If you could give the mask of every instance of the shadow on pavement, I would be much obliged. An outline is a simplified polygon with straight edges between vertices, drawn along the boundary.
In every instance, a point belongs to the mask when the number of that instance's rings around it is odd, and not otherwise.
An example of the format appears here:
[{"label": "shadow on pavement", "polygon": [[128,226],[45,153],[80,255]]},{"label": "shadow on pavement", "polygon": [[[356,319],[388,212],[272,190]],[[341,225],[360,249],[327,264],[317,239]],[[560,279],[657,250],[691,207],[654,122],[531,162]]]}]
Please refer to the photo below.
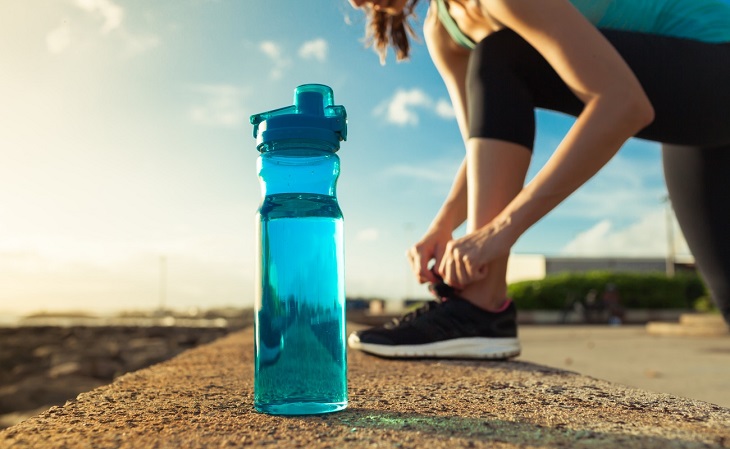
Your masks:
[{"label": "shadow on pavement", "polygon": [[[381,432],[387,431],[408,434],[419,434],[417,438],[427,441],[429,437],[439,440],[453,438],[511,444],[517,447],[529,446],[544,447],[600,447],[683,448],[708,447],[702,443],[674,438],[665,438],[655,435],[637,435],[618,431],[614,432],[596,431],[588,429],[574,429],[559,423],[552,427],[527,422],[507,421],[488,416],[469,418],[456,416],[430,415],[408,412],[392,412],[363,408],[350,408],[338,414],[333,421],[350,428],[351,432],[374,430]],[[392,440],[400,439],[396,434]]]}]

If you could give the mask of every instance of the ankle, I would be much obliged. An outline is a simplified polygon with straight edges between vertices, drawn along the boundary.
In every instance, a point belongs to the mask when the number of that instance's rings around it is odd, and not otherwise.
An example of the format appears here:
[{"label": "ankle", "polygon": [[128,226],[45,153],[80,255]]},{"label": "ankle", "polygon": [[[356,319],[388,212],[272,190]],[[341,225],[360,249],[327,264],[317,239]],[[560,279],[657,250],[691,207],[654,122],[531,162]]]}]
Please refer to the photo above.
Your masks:
[{"label": "ankle", "polygon": [[479,307],[491,313],[498,313],[502,312],[508,308],[511,301],[509,298],[502,298],[501,300],[495,301],[490,302],[484,305],[476,304]]},{"label": "ankle", "polygon": [[478,307],[489,312],[496,313],[504,311],[509,305],[510,299],[506,297],[506,293],[501,295],[496,295],[484,294],[484,292],[475,292],[465,291],[460,294],[461,297]]}]

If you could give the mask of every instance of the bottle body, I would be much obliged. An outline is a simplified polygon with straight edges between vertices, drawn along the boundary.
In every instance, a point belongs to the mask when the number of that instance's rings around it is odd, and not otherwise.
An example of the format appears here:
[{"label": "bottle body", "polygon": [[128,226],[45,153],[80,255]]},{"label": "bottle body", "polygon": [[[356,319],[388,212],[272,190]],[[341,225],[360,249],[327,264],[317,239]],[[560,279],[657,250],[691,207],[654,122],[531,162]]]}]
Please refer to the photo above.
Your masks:
[{"label": "bottle body", "polygon": [[339,170],[339,158],[332,152],[310,147],[261,153],[258,165],[264,196],[258,212],[259,236],[259,276],[255,312],[255,361],[254,404],[256,409],[265,413],[291,415],[326,413],[344,409],[347,403],[343,226],[343,217],[335,195],[335,185]]}]

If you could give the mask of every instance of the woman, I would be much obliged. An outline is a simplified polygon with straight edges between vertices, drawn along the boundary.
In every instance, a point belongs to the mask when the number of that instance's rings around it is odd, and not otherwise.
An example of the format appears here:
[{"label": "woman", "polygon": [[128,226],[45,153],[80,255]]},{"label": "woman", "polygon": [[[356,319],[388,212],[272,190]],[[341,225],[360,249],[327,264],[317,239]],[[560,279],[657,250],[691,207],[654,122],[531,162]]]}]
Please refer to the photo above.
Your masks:
[{"label": "woman", "polygon": [[[723,0],[447,0],[432,0],[423,28],[428,50],[447,87],[466,146],[466,155],[446,200],[424,237],[407,254],[419,282],[430,282],[445,300],[433,303],[390,324],[350,335],[350,346],[384,356],[504,358],[519,355],[514,306],[506,297],[506,267],[510,248],[523,233],[591,177],[612,158],[628,138],[636,136],[661,142],[668,190],[682,230],[710,290],[725,317],[730,322],[730,198],[725,179],[730,170],[730,2]],[[369,12],[372,42],[383,58],[389,42],[396,48],[399,60],[408,56],[407,20],[418,0],[351,0],[352,5]],[[523,186],[532,151],[535,107],[576,115],[575,123],[544,167],[529,184]],[[467,235],[454,240],[451,233],[466,219]]]}]

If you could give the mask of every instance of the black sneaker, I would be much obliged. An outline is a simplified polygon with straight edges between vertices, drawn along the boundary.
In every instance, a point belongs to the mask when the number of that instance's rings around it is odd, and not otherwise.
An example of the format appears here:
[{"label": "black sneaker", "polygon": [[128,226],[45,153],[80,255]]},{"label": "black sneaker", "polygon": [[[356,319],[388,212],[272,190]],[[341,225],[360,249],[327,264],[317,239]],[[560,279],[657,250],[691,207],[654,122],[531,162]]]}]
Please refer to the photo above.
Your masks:
[{"label": "black sneaker", "polygon": [[404,358],[459,358],[482,359],[506,359],[520,355],[520,344],[517,337],[516,308],[512,301],[500,312],[487,312],[455,294],[447,298],[429,302],[420,308],[402,317],[384,325],[352,333],[348,340],[350,348],[357,349],[383,357]]}]

